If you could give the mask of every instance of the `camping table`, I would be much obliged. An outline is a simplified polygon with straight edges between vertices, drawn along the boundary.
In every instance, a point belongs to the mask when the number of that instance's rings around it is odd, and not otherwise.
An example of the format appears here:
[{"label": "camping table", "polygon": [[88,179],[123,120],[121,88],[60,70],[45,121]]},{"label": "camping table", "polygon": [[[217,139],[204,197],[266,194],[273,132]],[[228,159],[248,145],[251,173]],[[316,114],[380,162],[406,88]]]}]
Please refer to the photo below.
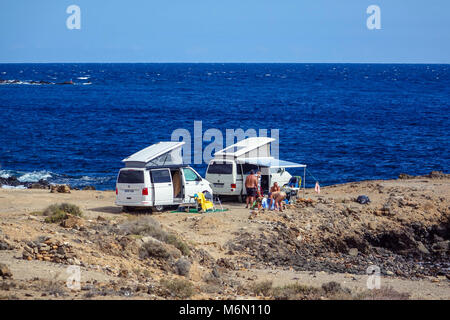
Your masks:
[{"label": "camping table", "polygon": [[[189,212],[191,208],[192,207],[193,207],[197,208],[198,206],[197,200],[193,202],[189,201],[189,203],[184,203],[180,204],[178,208],[184,208],[185,213],[186,212]],[[194,199],[196,198],[193,196],[189,196],[190,200]]]}]

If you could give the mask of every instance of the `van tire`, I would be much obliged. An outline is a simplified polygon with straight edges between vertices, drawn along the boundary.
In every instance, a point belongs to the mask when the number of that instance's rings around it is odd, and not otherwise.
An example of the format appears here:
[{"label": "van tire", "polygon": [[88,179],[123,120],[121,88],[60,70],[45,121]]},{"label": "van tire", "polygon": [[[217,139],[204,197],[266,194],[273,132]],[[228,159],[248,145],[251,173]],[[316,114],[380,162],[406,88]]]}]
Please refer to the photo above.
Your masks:
[{"label": "van tire", "polygon": [[158,206],[154,206],[151,208],[153,212],[160,212],[164,211],[165,207],[162,205],[156,205]]},{"label": "van tire", "polygon": [[125,206],[123,206],[123,212],[128,213],[133,212],[133,207]]},{"label": "van tire", "polygon": [[238,196],[237,197],[239,203],[244,203],[245,199],[243,195],[242,194]]}]

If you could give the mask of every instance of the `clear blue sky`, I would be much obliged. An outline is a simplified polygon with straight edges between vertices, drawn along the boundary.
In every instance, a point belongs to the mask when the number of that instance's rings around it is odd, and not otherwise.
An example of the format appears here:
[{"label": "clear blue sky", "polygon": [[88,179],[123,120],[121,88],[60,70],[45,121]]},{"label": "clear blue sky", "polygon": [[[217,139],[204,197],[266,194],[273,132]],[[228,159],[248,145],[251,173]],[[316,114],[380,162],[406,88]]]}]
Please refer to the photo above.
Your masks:
[{"label": "clear blue sky", "polygon": [[[94,0],[0,0],[0,62],[367,62],[432,63],[450,63],[450,0],[445,0],[284,0],[280,1],[254,0],[114,0],[105,1]],[[67,30],[66,25],[66,7],[76,3],[81,9],[81,30]],[[381,7],[381,30],[368,30],[366,26],[366,9],[371,3]]]}]

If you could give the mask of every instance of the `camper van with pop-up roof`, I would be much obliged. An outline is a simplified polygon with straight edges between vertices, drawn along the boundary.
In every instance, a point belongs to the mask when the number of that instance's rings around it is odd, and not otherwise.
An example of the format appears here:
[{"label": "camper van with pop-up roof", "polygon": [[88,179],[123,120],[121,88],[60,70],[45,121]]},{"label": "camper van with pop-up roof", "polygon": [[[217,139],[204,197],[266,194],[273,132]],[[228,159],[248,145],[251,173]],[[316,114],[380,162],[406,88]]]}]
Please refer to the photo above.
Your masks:
[{"label": "camper van with pop-up roof", "polygon": [[179,205],[183,203],[195,202],[194,195],[201,192],[209,192],[212,196],[212,189],[208,181],[204,179],[191,167],[183,164],[181,153],[181,148],[184,142],[159,142],[140,151],[122,160],[126,166],[120,170],[117,177],[116,186],[116,204],[124,207],[125,211],[139,207],[146,207],[150,208],[154,211],[161,211],[167,206]]},{"label": "camper van with pop-up roof", "polygon": [[230,196],[235,196],[242,202],[246,195],[245,180],[251,171],[261,171],[261,189],[266,194],[275,181],[281,186],[287,184],[292,177],[290,173],[286,171],[286,168],[304,168],[305,174],[306,165],[280,160],[271,156],[270,145],[276,139],[265,137],[252,137],[241,141],[215,153],[213,158],[209,163],[206,173],[206,178],[212,185],[212,189],[215,195]]}]

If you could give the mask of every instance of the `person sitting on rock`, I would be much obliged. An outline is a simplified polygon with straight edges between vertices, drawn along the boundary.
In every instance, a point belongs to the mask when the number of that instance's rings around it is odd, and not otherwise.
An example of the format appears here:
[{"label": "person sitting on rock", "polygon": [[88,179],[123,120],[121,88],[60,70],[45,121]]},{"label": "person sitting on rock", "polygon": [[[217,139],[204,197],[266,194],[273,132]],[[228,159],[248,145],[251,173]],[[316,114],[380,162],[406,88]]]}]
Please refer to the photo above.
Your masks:
[{"label": "person sitting on rock", "polygon": [[272,192],[272,196],[275,202],[275,210],[280,210],[278,211],[283,212],[283,202],[286,198],[286,193],[282,191]]},{"label": "person sitting on rock", "polygon": [[273,207],[272,206],[273,198],[273,193],[276,192],[280,192],[281,190],[277,182],[274,182],[273,186],[270,189],[268,194],[269,200],[269,208]]}]

